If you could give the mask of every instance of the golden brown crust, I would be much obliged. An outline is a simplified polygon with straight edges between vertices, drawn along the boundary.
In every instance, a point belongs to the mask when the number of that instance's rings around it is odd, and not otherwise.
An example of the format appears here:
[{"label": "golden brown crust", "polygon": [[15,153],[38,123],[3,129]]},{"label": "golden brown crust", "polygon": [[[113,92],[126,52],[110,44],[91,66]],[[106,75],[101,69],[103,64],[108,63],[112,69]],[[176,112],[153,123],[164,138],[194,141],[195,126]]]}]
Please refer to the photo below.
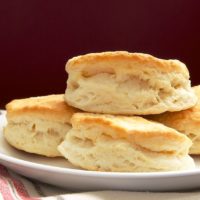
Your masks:
[{"label": "golden brown crust", "polygon": [[[146,148],[151,147],[151,151],[156,151],[157,147],[160,146],[159,148],[163,145],[170,143],[171,145],[174,141],[177,145],[181,143],[183,144],[191,145],[191,141],[184,135],[173,129],[167,127],[159,123],[147,120],[141,117],[135,116],[133,117],[117,116],[97,114],[85,113],[75,113],[72,118],[72,124],[79,126],[79,124],[85,124],[89,125],[90,124],[94,126],[96,125],[112,129],[117,133],[117,138],[124,138],[131,141],[133,140],[137,143]],[[170,147],[168,146],[173,152],[174,146]]]},{"label": "golden brown crust", "polygon": [[[181,62],[177,60],[170,60],[160,59],[148,54],[138,53],[130,53],[126,51],[114,51],[112,52],[92,53],[80,56],[75,57],[69,60],[66,65],[66,69],[68,72],[73,69],[82,65],[87,68],[87,65],[91,65],[96,66],[94,65],[98,62],[110,62],[110,63],[118,61],[122,61],[126,64],[126,68],[135,68],[134,63],[138,66],[144,67],[142,66],[154,68],[164,72],[175,72],[182,73],[184,76],[189,77],[189,73],[187,68],[184,63]],[[115,68],[119,67],[119,68],[123,66],[118,65],[120,66],[114,66]]]},{"label": "golden brown crust", "polygon": [[79,110],[67,105],[67,104],[64,100],[64,95],[62,94],[58,94],[56,95],[51,95],[38,97],[34,97],[23,99],[17,99],[12,101],[6,105],[7,115],[8,120],[9,120],[14,117],[16,117],[22,115],[32,115],[37,116],[43,119],[49,120],[66,123],[70,123],[71,116],[76,112]]}]

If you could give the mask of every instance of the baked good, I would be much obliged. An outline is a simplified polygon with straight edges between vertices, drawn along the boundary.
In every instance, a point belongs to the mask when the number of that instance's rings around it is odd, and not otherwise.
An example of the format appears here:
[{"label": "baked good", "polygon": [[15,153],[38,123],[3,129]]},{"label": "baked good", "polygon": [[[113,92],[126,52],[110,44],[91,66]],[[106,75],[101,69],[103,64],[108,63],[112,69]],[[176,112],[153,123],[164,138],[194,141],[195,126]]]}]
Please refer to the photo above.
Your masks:
[{"label": "baked good", "polygon": [[115,116],[102,114],[82,113],[75,113],[72,117],[71,121],[72,123],[72,128],[66,136],[64,141],[58,146],[58,149],[62,155],[66,158],[73,164],[82,168],[90,170],[105,171],[132,172],[164,171],[190,169],[194,167],[193,159],[188,154],[188,150],[192,143],[190,139],[183,134],[180,133],[175,130],[158,123],[147,120],[141,117],[134,116],[136,117]]},{"label": "baked good", "polygon": [[[193,144],[190,149],[189,153],[192,154],[200,154],[200,100],[199,101],[198,99],[198,103],[193,107],[189,109],[177,112],[168,112],[158,115],[149,116],[148,118],[152,119],[153,120],[158,121],[181,132],[182,133],[186,134],[193,142]],[[199,86],[192,87],[194,91],[198,97],[200,99],[200,84]]]},{"label": "baked good", "polygon": [[148,54],[136,53],[131,53],[123,51],[117,51],[115,52],[93,53],[75,57],[69,60],[66,65],[66,70],[68,74],[67,88],[65,94],[65,99],[68,104],[88,112],[113,114],[132,115],[137,115],[158,114],[167,111],[179,111],[193,106],[197,103],[197,98],[191,88],[188,69],[183,63],[177,60],[169,60],[159,59]]},{"label": "baked good", "polygon": [[28,152],[42,155],[46,156],[51,157],[61,156],[57,149],[57,145],[60,144],[64,137],[71,127],[70,121],[72,114],[78,110],[69,106],[65,103],[63,94],[58,95],[51,95],[39,97],[35,97],[23,99],[14,100],[6,105],[7,115],[7,119],[8,123],[4,130],[4,136],[8,143],[14,147],[21,150]]}]

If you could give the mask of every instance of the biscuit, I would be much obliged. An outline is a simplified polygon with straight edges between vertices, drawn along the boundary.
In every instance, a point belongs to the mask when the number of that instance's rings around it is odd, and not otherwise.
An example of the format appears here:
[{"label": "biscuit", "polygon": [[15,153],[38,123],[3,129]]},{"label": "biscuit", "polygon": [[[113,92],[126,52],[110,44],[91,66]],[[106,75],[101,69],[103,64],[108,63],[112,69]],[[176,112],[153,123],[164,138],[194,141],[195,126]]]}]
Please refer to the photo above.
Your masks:
[{"label": "biscuit", "polygon": [[183,134],[180,133],[175,130],[156,122],[149,121],[141,117],[134,116],[136,117],[115,116],[102,114],[82,113],[77,113],[73,115],[71,120],[72,124],[72,128],[66,136],[64,141],[58,146],[58,149],[62,155],[66,158],[73,164],[87,170],[124,172],[138,172],[161,171],[170,171],[175,170],[190,169],[194,167],[193,159],[188,155],[188,151],[192,143],[190,139]]},{"label": "biscuit", "polygon": [[[198,103],[193,107],[189,109],[177,112],[168,112],[158,115],[148,116],[148,118],[157,121],[175,129],[182,133],[186,134],[193,142],[193,144],[190,149],[189,153],[192,154],[200,154],[200,100],[198,100]],[[199,99],[200,99],[200,85],[198,86],[193,87],[193,89]]]},{"label": "biscuit", "polygon": [[69,60],[66,65],[66,70],[68,74],[67,88],[65,94],[65,99],[68,104],[88,112],[127,115],[137,115],[158,114],[167,111],[178,111],[189,108],[195,105],[197,101],[197,98],[191,88],[188,69],[183,63],[177,60],[169,60],[159,59],[148,54],[136,53],[131,53],[123,51],[117,51],[115,52],[93,53],[75,57]]},{"label": "biscuit", "polygon": [[73,114],[77,109],[71,107],[66,104],[64,100],[64,94],[58,95],[51,95],[39,97],[33,97],[31,98],[14,100],[6,105],[7,115],[7,119],[8,123],[4,130],[4,136],[8,143],[14,147],[21,150],[28,152],[42,155],[46,156],[51,157],[61,156],[57,149],[58,143],[59,145],[71,127],[70,120]]}]

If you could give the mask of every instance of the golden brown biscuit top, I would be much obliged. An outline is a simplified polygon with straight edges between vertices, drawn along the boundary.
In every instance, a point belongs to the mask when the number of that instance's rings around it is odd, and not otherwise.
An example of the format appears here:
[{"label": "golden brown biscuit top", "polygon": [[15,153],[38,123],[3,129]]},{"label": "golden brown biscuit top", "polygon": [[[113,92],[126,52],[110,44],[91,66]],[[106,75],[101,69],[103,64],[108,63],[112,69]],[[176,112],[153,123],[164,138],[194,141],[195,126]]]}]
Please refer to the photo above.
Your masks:
[{"label": "golden brown biscuit top", "polygon": [[37,97],[33,97],[29,98],[12,100],[11,102],[6,105],[7,115],[8,120],[14,117],[20,116],[24,114],[29,115],[36,115],[41,118],[48,120],[58,121],[66,123],[70,123],[71,116],[76,112],[79,110],[68,105],[64,100],[64,94],[58,94],[56,95],[52,95]]},{"label": "golden brown biscuit top", "polygon": [[87,126],[91,125],[92,126],[98,125],[103,129],[105,128],[115,130],[112,136],[110,137],[117,138],[124,138],[128,140],[133,141],[138,145],[142,147],[152,151],[156,151],[177,152],[182,151],[179,145],[182,145],[184,150],[186,145],[186,147],[191,146],[191,141],[185,135],[180,133],[174,129],[165,126],[159,123],[144,119],[144,118],[136,116],[131,117],[119,116],[115,116],[102,114],[82,113],[75,113],[72,118],[72,127],[78,127],[82,124],[86,124]]},{"label": "golden brown biscuit top", "polygon": [[88,68],[92,67],[96,67],[99,63],[99,65],[106,66],[103,64],[107,63],[110,64],[110,67],[119,68],[125,68],[129,69],[137,67],[142,68],[140,67],[145,67],[159,70],[165,72],[177,72],[181,73],[185,76],[189,77],[189,73],[187,68],[186,65],[178,60],[174,60],[170,59],[171,60],[160,59],[148,54],[140,53],[130,53],[126,51],[115,51],[111,52],[93,53],[92,53],[75,57],[74,57],[68,61],[66,65],[66,69],[68,72],[78,67]]}]

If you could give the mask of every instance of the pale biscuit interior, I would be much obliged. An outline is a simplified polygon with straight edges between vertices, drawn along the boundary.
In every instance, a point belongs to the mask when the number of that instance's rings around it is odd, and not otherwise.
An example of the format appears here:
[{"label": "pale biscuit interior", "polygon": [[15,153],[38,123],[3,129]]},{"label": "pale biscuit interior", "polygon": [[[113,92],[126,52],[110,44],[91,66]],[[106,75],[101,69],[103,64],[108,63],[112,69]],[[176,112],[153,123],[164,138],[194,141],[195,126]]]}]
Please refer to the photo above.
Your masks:
[{"label": "pale biscuit interior", "polygon": [[57,149],[57,146],[63,141],[65,136],[70,129],[71,125],[42,119],[34,118],[32,115],[31,117],[27,116],[23,116],[8,122],[10,123],[4,128],[4,136],[8,143],[14,147],[21,150],[31,153],[33,153],[50,157],[53,157],[62,156]]}]

